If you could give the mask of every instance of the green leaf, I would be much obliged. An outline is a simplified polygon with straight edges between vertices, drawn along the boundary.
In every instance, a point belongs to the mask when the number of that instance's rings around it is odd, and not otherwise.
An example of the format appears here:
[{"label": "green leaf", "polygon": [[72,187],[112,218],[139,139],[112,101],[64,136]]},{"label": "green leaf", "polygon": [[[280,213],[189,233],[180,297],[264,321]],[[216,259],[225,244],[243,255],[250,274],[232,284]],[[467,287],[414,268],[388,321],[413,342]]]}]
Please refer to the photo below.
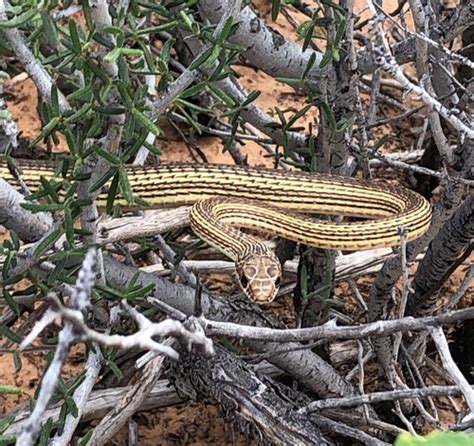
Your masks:
[{"label": "green leaf", "polygon": [[199,82],[193,85],[192,85],[183,91],[179,96],[180,99],[183,99],[194,96],[199,93],[203,91],[206,87],[206,83],[204,82]]},{"label": "green leaf", "polygon": [[25,202],[22,202],[21,205],[23,208],[28,210],[33,213],[46,212],[56,212],[60,211],[64,209],[64,205],[62,204],[55,203],[47,204],[37,204]]},{"label": "green leaf", "polygon": [[145,60],[147,68],[151,71],[149,72],[155,72],[156,70],[153,59],[153,55],[151,53],[149,48],[144,42],[140,41],[138,43],[139,45]]},{"label": "green leaf", "polygon": [[32,8],[21,14],[16,16],[9,20],[5,21],[0,21],[0,29],[9,29],[21,27],[25,23],[33,21],[38,13],[38,9]]},{"label": "green leaf", "polygon": [[66,209],[64,216],[64,226],[66,238],[71,245],[72,247],[74,244],[74,220],[72,216],[70,209]]},{"label": "green leaf", "polygon": [[[20,388],[13,386],[5,385],[1,385],[0,383],[0,395],[3,394],[11,394],[20,395],[22,394],[22,390]],[[1,425],[0,428],[0,432],[3,432],[1,428]]]},{"label": "green leaf", "polygon": [[19,351],[15,351],[13,355],[13,357],[15,368],[15,372],[18,373],[22,370],[22,363],[21,356],[19,353]]},{"label": "green leaf", "polygon": [[132,110],[134,108],[134,104],[131,96],[124,83],[120,82],[121,83],[117,83],[117,89],[123,101],[125,106],[128,110]]},{"label": "green leaf", "polygon": [[390,135],[386,134],[387,135],[383,135],[373,146],[371,151],[372,153],[376,153],[380,147],[381,147],[387,143],[390,139]]},{"label": "green leaf", "polygon": [[39,257],[43,254],[58,240],[62,233],[62,228],[57,228],[52,231],[39,242],[35,247],[33,251],[33,257]]},{"label": "green leaf", "polygon": [[302,298],[306,298],[308,293],[308,287],[307,289],[308,283],[308,276],[307,269],[305,264],[303,264],[300,270],[300,275],[299,280]]},{"label": "green leaf", "polygon": [[108,183],[113,176],[117,173],[117,167],[112,167],[91,187],[90,191],[91,193],[95,192],[100,189],[107,183]]},{"label": "green leaf", "polygon": [[334,115],[328,104],[326,102],[322,102],[321,101],[320,106],[328,120],[330,126],[332,130],[336,130],[337,128],[337,123]]},{"label": "green leaf", "polygon": [[[15,419],[15,415],[8,415],[10,416],[6,416],[1,419],[0,420],[0,434],[1,434],[6,431],[11,424],[12,424]],[[6,441],[4,442],[6,443],[2,443],[2,438],[0,435],[0,444],[7,444],[10,442]],[[15,438],[13,435],[13,442]]]},{"label": "green leaf", "polygon": [[302,79],[305,79],[307,76],[309,72],[310,72],[316,61],[316,52],[312,52],[304,71],[302,75]]},{"label": "green leaf", "polygon": [[148,285],[141,287],[140,288],[133,291],[127,291],[126,294],[126,299],[128,300],[135,301],[138,299],[143,299],[152,292],[156,285],[152,284],[148,284]]},{"label": "green leaf", "polygon": [[115,155],[106,150],[103,149],[99,147],[95,147],[95,151],[98,155],[106,160],[111,164],[117,167],[122,164],[121,159]]},{"label": "green leaf", "polygon": [[85,86],[79,89],[75,90],[67,96],[68,100],[71,101],[75,101],[90,102],[92,99],[92,86],[88,84],[88,85]]},{"label": "green leaf", "polygon": [[47,446],[49,443],[50,434],[51,434],[53,426],[53,421],[51,417],[49,417],[45,423],[43,425],[40,432],[40,436],[38,441],[38,445],[41,446]]},{"label": "green leaf", "polygon": [[20,240],[17,234],[13,231],[11,231],[10,234],[11,242],[13,245],[13,249],[18,250],[20,249]]},{"label": "green leaf", "polygon": [[210,58],[214,51],[214,47],[210,47],[203,52],[195,59],[193,61],[189,66],[189,70],[193,70],[198,68],[204,65],[206,61]]},{"label": "green leaf", "polygon": [[179,14],[183,21],[190,31],[193,31],[193,26],[194,22],[191,19],[182,8],[179,12]]},{"label": "green leaf", "polygon": [[132,116],[146,128],[149,132],[154,134],[155,136],[159,136],[161,133],[161,129],[144,114],[135,108],[132,108],[131,111]]},{"label": "green leaf", "polygon": [[312,104],[308,104],[305,106],[300,110],[295,113],[290,119],[287,124],[287,129],[290,129],[297,120],[304,116],[307,112],[313,105]]},{"label": "green leaf", "polygon": [[222,45],[229,36],[232,30],[233,26],[233,17],[229,16],[226,21],[222,29],[222,31],[218,37],[216,42],[218,45]]},{"label": "green leaf", "polygon": [[80,121],[93,107],[94,106],[90,103],[86,103],[81,107],[74,113],[66,118],[64,122],[68,124],[74,124]]},{"label": "green leaf", "polygon": [[119,179],[119,173],[117,172],[114,177],[111,183],[107,197],[106,204],[106,212],[111,215],[113,209],[114,201],[118,191]]},{"label": "green leaf", "polygon": [[277,20],[280,11],[281,5],[281,4],[280,0],[272,0],[272,6],[271,17],[274,22]]},{"label": "green leaf", "polygon": [[140,30],[135,33],[136,36],[140,36],[144,35],[148,36],[157,33],[172,30],[176,28],[178,26],[179,22],[175,20],[173,20],[156,26],[145,28]]},{"label": "green leaf", "polygon": [[344,36],[344,34],[346,27],[346,21],[344,18],[339,24],[337,29],[336,34],[334,41],[334,47],[338,48]]},{"label": "green leaf", "polygon": [[0,120],[8,120],[12,119],[12,116],[9,110],[0,110]]},{"label": "green leaf", "polygon": [[123,196],[127,202],[127,203],[132,204],[134,203],[134,199],[133,192],[130,185],[127,172],[124,166],[122,164],[118,169],[120,188]]},{"label": "green leaf", "polygon": [[310,23],[312,24],[306,29],[304,34],[303,51],[305,51],[310,45],[312,41],[314,30],[315,26],[314,23]]},{"label": "green leaf", "polygon": [[279,82],[284,83],[298,89],[303,89],[305,84],[304,80],[294,78],[276,77],[275,79]]},{"label": "green leaf", "polygon": [[59,202],[59,198],[54,187],[52,186],[51,182],[42,176],[41,175],[40,180],[41,184],[43,188],[47,195],[53,199],[56,203]]},{"label": "green leaf", "polygon": [[0,335],[1,335],[7,338],[11,341],[15,343],[19,344],[22,342],[22,338],[16,333],[11,330],[5,325],[2,323],[0,323]]},{"label": "green leaf", "polygon": [[394,444],[394,446],[474,446],[474,436],[469,435],[462,432],[444,432],[437,430],[424,437],[418,436],[413,436],[407,433],[402,433],[397,439]]},{"label": "green leaf", "polygon": [[320,68],[324,68],[326,66],[331,62],[332,58],[332,51],[326,51],[322,58],[319,66]]},{"label": "green leaf", "polygon": [[5,288],[3,290],[3,296],[8,305],[12,311],[14,311],[19,317],[20,315],[20,311],[19,306],[15,299],[14,299],[9,291]]},{"label": "green leaf", "polygon": [[261,91],[257,90],[252,90],[241,104],[240,108],[243,108],[249,105],[253,102],[261,95]]},{"label": "green leaf", "polygon": [[65,399],[65,402],[69,411],[73,416],[73,417],[77,418],[78,414],[78,410],[77,406],[74,401],[73,398],[69,397]]},{"label": "green leaf", "polygon": [[101,80],[106,84],[109,83],[110,80],[104,70],[94,62],[90,59],[86,59],[85,62],[87,66],[90,70],[94,74]]},{"label": "green leaf", "polygon": [[107,360],[107,364],[110,369],[114,375],[118,380],[121,380],[123,378],[123,374],[119,367],[111,360]]},{"label": "green leaf", "polygon": [[208,84],[207,86],[210,91],[225,104],[229,106],[230,107],[234,107],[237,103],[234,98],[228,95],[219,87],[215,84]]},{"label": "green leaf", "polygon": [[108,63],[110,63],[114,62],[120,57],[122,48],[115,48],[107,54],[104,58],[104,61]]},{"label": "green leaf", "polygon": [[55,25],[52,19],[47,12],[43,10],[41,13],[41,18],[43,25],[44,32],[43,34],[46,38],[48,44],[52,49],[59,48],[59,42],[57,30]]},{"label": "green leaf", "polygon": [[71,130],[68,126],[64,126],[63,130],[63,134],[65,135],[69,151],[72,155],[76,155],[78,152],[73,134]]},{"label": "green leaf", "polygon": [[12,251],[7,251],[4,261],[3,267],[1,272],[3,280],[4,280],[8,279],[10,270],[12,266],[16,259],[16,253]]},{"label": "green leaf", "polygon": [[69,30],[69,34],[73,45],[74,51],[78,54],[82,53],[81,52],[82,47],[81,40],[78,33],[76,21],[73,19],[69,19],[68,26]]},{"label": "green leaf", "polygon": [[95,430],[91,429],[82,437],[81,437],[78,443],[78,446],[87,446],[87,444],[92,436],[92,435],[94,431]]},{"label": "green leaf", "polygon": [[44,126],[40,134],[31,142],[31,146],[34,146],[38,144],[41,140],[46,139],[52,134],[59,125],[61,117],[56,116],[51,119],[49,123]]},{"label": "green leaf", "polygon": [[139,57],[143,56],[143,52],[141,49],[127,48],[121,48],[120,51],[121,54],[125,56],[135,57]]},{"label": "green leaf", "polygon": [[170,59],[171,55],[171,50],[176,42],[176,39],[172,38],[169,38],[165,43],[162,49],[161,54],[161,59],[162,63],[166,66],[168,66]]}]

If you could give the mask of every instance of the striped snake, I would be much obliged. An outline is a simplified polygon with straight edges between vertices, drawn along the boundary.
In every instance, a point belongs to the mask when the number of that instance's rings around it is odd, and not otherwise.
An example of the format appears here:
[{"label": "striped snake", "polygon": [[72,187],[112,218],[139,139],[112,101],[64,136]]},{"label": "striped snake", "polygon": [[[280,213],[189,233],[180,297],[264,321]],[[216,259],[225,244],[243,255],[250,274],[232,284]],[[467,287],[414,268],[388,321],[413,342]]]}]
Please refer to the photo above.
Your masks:
[{"label": "striped snake", "polygon": [[[398,245],[400,239],[399,230],[401,226],[407,231],[409,241],[426,233],[431,221],[431,206],[423,197],[399,185],[395,186],[384,182],[370,182],[347,177],[300,172],[290,172],[259,168],[243,168],[234,166],[177,164],[154,167],[127,167],[127,173],[132,192],[147,201],[152,208],[192,204],[191,227],[200,238],[235,261],[239,282],[246,294],[257,303],[271,302],[278,291],[282,274],[280,262],[271,249],[257,239],[238,230],[242,228],[257,229],[304,244],[321,248],[353,251]],[[22,178],[33,192],[40,186],[40,176],[51,179],[54,174],[54,166],[48,163],[35,161],[20,163]],[[307,217],[305,213],[326,214],[360,218],[364,220],[336,222]],[[15,182],[5,164],[0,163],[0,177]],[[107,192],[98,196],[98,206],[105,206]],[[123,198],[118,198],[117,203],[125,204]]]}]

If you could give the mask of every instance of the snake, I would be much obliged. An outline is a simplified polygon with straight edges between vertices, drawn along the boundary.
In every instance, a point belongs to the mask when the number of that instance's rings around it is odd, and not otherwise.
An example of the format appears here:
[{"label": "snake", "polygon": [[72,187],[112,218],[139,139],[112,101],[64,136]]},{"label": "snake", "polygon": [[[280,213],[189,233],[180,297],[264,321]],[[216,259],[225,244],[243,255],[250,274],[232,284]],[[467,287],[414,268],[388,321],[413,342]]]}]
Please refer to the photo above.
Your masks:
[{"label": "snake", "polygon": [[[165,164],[157,166],[124,166],[133,194],[140,197],[152,208],[192,205],[190,216],[190,226],[198,237],[234,261],[238,280],[242,289],[249,298],[260,305],[275,300],[282,278],[282,268],[279,260],[271,248],[261,240],[242,228],[261,231],[305,245],[325,249],[353,251],[400,245],[402,227],[409,242],[422,236],[430,226],[432,211],[429,202],[421,195],[400,185],[381,181],[369,181],[356,178],[326,174],[255,167],[244,167],[214,164]],[[19,166],[22,179],[33,193],[41,186],[40,176],[50,181],[56,176],[54,163],[41,161],[20,161]],[[16,180],[5,162],[0,162],[0,177],[16,184]],[[108,191],[102,191],[97,198],[96,205],[105,207]],[[118,194],[114,203],[126,205],[125,199]],[[320,215],[340,216],[344,219],[315,218]]]}]

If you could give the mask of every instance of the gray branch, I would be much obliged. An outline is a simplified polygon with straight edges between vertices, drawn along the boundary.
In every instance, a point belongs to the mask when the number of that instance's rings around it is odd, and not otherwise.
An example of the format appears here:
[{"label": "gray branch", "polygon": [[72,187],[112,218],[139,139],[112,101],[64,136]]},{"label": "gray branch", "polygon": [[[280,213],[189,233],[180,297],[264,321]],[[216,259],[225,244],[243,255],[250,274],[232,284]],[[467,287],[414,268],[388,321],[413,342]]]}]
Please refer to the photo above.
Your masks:
[{"label": "gray branch", "polygon": [[302,413],[308,413],[325,409],[334,408],[344,408],[358,406],[364,404],[370,404],[379,403],[385,401],[390,401],[406,399],[423,398],[434,396],[456,396],[462,394],[460,386],[434,386],[411,389],[377,392],[349,398],[334,398],[316,401],[313,402],[299,411]]},{"label": "gray branch", "polygon": [[[23,35],[17,28],[6,28],[1,31],[4,33],[13,52],[35,83],[42,95],[49,102],[51,99],[51,91],[53,84],[52,79],[44,67],[35,57],[27,45]],[[0,22],[4,22],[8,20],[6,13],[6,9],[11,7],[8,2],[4,0],[0,0]],[[58,90],[59,109],[62,113],[70,109],[70,106],[63,94]]]},{"label": "gray branch", "polygon": [[460,388],[471,412],[471,416],[474,415],[474,389],[469,384],[467,380],[454,362],[450,352],[448,342],[444,333],[441,327],[431,327],[429,331],[440,355],[443,365],[453,380]]},{"label": "gray branch", "polygon": [[17,234],[19,238],[25,241],[37,241],[46,232],[52,227],[53,221],[50,214],[41,212],[34,214],[20,206],[25,202],[24,197],[18,192],[7,182],[0,178],[0,224],[13,231]]},{"label": "gray branch", "polygon": [[257,376],[249,367],[218,346],[216,356],[211,363],[195,355],[182,356],[183,361],[172,365],[172,374],[173,382],[179,393],[187,395],[193,399],[210,398],[218,401],[224,413],[232,418],[239,425],[240,429],[261,438],[264,443],[283,445],[293,444],[326,445],[333,444],[323,438],[317,427],[309,417],[298,415],[294,408],[298,401],[290,401],[297,397],[304,398],[298,394],[292,396],[289,387],[285,389],[265,378]]},{"label": "gray branch", "polygon": [[[315,392],[321,395],[330,395],[355,394],[354,388],[338,374],[336,370],[319,356],[313,352],[304,350],[272,355],[269,360],[273,364],[293,376]],[[255,305],[250,305],[246,299],[225,301],[211,296],[203,292],[201,297],[202,301],[202,312],[210,319],[221,321],[228,321],[236,323],[257,326],[265,326],[270,322]],[[150,284],[155,285],[152,295],[169,305],[188,315],[193,314],[195,302],[195,291],[184,285],[171,283],[152,274],[140,273],[138,281],[143,286]],[[123,265],[110,256],[104,256],[104,263],[106,274],[111,285],[120,289],[125,288],[135,273],[137,269]],[[278,351],[281,346],[277,343],[255,342],[247,342],[249,346],[259,351],[270,352],[274,350]]]},{"label": "gray branch", "polygon": [[451,268],[459,257],[468,249],[474,238],[474,195],[470,195],[445,224],[433,240],[429,247],[427,252],[420,264],[417,274],[412,283],[413,291],[409,296],[408,314],[414,314],[419,311],[426,315],[431,312],[439,294],[441,288]]},{"label": "gray branch", "polygon": [[[241,10],[235,21],[239,25],[229,41],[243,48],[242,55],[254,65],[271,76],[295,79],[300,79],[309,63],[311,57],[316,57],[313,66],[308,73],[309,78],[317,79],[323,73],[319,67],[323,54],[309,49],[302,51],[301,45],[286,39],[280,34],[273,30],[247,6]],[[198,4],[202,15],[213,23],[217,23],[228,8],[232,0],[201,0]]]},{"label": "gray branch", "polygon": [[398,332],[427,330],[431,327],[436,325],[454,323],[460,321],[474,319],[474,307],[442,314],[437,316],[430,316],[422,318],[405,317],[399,319],[380,321],[354,326],[337,326],[335,322],[331,321],[321,326],[297,329],[276,329],[261,327],[254,327],[202,319],[207,335],[224,335],[239,338],[276,342],[302,342],[318,340],[355,339],[360,339],[372,336],[387,336]]}]

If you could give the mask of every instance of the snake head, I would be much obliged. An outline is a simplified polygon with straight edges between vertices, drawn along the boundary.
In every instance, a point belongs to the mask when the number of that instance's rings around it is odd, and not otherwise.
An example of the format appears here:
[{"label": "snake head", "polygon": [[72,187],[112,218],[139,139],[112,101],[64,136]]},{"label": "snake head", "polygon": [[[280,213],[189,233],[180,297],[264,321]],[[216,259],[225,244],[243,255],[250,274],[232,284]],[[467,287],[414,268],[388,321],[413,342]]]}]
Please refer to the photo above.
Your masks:
[{"label": "snake head", "polygon": [[259,304],[271,303],[275,298],[280,286],[282,273],[281,265],[275,254],[269,252],[264,254],[249,254],[241,260],[237,262],[236,266],[239,282],[243,290],[249,298]]}]

